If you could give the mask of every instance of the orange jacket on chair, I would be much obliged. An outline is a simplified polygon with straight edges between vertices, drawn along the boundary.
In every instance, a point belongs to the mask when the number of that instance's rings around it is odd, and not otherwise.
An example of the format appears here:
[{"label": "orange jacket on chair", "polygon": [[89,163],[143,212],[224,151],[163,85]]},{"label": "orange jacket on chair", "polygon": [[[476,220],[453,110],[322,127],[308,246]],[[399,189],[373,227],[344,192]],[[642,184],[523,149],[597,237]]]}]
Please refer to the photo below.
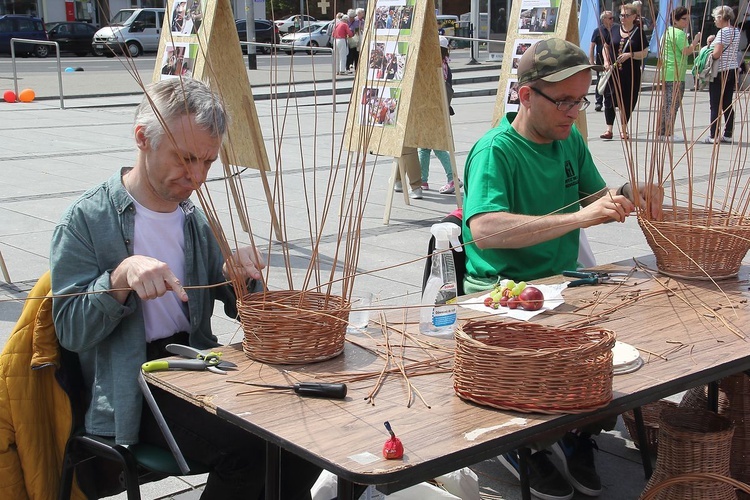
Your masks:
[{"label": "orange jacket on chair", "polygon": [[[56,499],[58,492],[65,446],[72,429],[72,416],[69,398],[54,376],[59,366],[60,351],[52,320],[51,299],[32,298],[47,296],[51,290],[49,271],[39,279],[29,294],[17,323],[0,356],[0,498],[19,500]],[[85,498],[75,484],[71,498],[80,499]]]}]

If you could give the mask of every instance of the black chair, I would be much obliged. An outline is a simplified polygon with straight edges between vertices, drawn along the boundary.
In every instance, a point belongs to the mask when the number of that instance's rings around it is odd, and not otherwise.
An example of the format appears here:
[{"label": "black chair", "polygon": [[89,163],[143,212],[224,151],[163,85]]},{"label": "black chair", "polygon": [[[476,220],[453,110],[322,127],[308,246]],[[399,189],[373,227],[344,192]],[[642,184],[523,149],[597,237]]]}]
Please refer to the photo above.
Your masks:
[{"label": "black chair", "polygon": [[[463,280],[466,273],[466,261],[465,252],[452,249],[452,252],[455,266],[457,285],[457,293],[459,296],[464,294]],[[432,257],[435,247],[435,239],[432,235],[428,244],[428,256],[425,262],[423,277],[422,291],[423,291],[430,276],[432,263]],[[441,222],[449,222],[455,224],[460,228],[462,227],[462,219],[459,212],[453,212],[442,219]],[[459,242],[463,245],[463,240],[461,235],[459,235]]]},{"label": "black chair", "polygon": [[[175,458],[169,449],[147,444],[140,444],[125,446],[116,444],[113,438],[90,435],[85,432],[82,419],[86,409],[84,386],[77,354],[61,348],[61,368],[58,372],[58,380],[70,397],[72,408],[74,431],[67,441],[63,462],[63,467],[58,500],[66,500],[70,499],[75,470],[78,470],[77,478],[79,487],[88,498],[113,495],[125,491],[129,500],[141,500],[139,485],[172,476],[180,476],[185,475],[180,469]],[[208,469],[205,465],[188,461],[189,475],[207,473]]]}]

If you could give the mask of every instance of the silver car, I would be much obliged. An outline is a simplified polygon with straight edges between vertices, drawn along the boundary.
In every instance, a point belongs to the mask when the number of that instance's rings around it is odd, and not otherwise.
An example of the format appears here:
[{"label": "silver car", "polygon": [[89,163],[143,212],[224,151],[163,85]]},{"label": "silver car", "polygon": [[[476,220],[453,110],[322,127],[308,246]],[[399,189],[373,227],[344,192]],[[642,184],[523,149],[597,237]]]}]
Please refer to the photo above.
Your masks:
[{"label": "silver car", "polygon": [[302,51],[306,50],[311,54],[316,51],[310,49],[310,47],[332,47],[331,38],[334,22],[328,21],[323,22],[317,22],[303,28],[296,32],[285,35],[280,39],[281,49],[288,53],[295,51]]}]

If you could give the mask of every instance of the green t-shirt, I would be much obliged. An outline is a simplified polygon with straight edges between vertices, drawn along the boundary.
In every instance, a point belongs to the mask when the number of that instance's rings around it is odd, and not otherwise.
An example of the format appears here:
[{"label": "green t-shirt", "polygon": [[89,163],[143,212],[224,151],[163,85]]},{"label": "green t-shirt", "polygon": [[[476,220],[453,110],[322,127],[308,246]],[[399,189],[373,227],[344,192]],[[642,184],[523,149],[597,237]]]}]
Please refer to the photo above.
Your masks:
[{"label": "green t-shirt", "polygon": [[670,25],[667,29],[664,35],[662,44],[663,52],[662,58],[665,77],[665,81],[673,82],[676,81],[684,81],[687,69],[688,56],[683,53],[684,48],[688,46],[687,34],[682,30]]},{"label": "green t-shirt", "polygon": [[[580,210],[579,200],[606,187],[578,130],[574,127],[567,139],[546,144],[539,144],[525,139],[512,128],[511,123],[517,114],[509,112],[498,126],[487,133],[474,145],[468,156],[465,168],[465,191],[462,235],[465,243],[473,240],[468,223],[474,215],[491,212],[508,212],[516,214],[544,216],[553,213],[571,213]],[[486,284],[489,289],[499,277],[521,280],[532,280],[576,269],[579,246],[579,230],[575,229],[558,238],[520,249],[480,249],[473,243],[466,244],[467,278],[474,284]],[[483,287],[469,286],[473,290]]]}]

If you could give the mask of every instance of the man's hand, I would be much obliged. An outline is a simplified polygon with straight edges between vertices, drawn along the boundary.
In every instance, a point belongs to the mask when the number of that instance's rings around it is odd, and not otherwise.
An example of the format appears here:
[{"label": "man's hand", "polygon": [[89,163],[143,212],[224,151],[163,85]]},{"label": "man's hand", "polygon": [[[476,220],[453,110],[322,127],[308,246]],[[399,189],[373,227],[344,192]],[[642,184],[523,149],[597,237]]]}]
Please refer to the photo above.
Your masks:
[{"label": "man's hand", "polygon": [[[256,248],[248,246],[237,249],[230,258],[225,263],[223,267],[223,272],[225,276],[231,279],[237,278],[252,279],[261,279],[261,271],[265,266],[264,260]],[[229,272],[230,265],[233,272]]]},{"label": "man's hand", "polygon": [[635,208],[632,202],[624,195],[612,195],[609,191],[606,194],[593,201],[584,207],[578,214],[581,219],[583,219],[583,223],[580,227],[588,227],[599,224],[612,221],[624,222],[627,217]]},{"label": "man's hand", "polygon": [[182,302],[188,302],[188,295],[177,278],[167,264],[151,257],[140,255],[134,255],[123,260],[112,272],[110,278],[111,286],[116,291],[110,292],[118,302],[125,303],[130,290],[116,290],[119,289],[133,289],[142,300],[154,299],[162,296],[170,290],[177,294]]},{"label": "man's hand", "polygon": [[[650,215],[653,220],[662,220],[663,214],[662,210],[664,197],[664,188],[655,184],[651,184],[645,187],[640,187],[637,189],[638,193],[638,198],[637,203],[638,207],[645,211],[650,204]],[[631,184],[627,182],[621,189],[622,194],[635,203],[635,195]],[[649,197],[648,204],[645,196]]]}]

